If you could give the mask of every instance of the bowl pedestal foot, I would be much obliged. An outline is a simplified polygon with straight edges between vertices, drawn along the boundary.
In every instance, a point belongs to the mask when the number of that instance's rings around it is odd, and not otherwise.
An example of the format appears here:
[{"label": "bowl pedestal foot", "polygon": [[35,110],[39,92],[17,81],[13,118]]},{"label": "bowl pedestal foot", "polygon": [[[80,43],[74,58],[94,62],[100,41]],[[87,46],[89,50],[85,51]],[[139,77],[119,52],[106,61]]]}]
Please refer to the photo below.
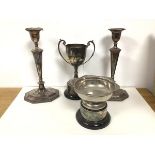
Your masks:
[{"label": "bowl pedestal foot", "polygon": [[110,122],[111,117],[110,116],[109,112],[107,112],[107,104],[106,102],[102,102],[96,103],[94,104],[97,105],[97,104],[101,107],[96,108],[96,106],[95,107],[91,107],[91,109],[85,106],[90,104],[89,103],[89,101],[87,105],[86,103],[87,103],[86,101],[82,101],[81,103],[81,107],[80,108],[77,112],[76,115],[76,119],[80,125],[88,129],[97,130],[97,129],[101,129],[107,126]]}]

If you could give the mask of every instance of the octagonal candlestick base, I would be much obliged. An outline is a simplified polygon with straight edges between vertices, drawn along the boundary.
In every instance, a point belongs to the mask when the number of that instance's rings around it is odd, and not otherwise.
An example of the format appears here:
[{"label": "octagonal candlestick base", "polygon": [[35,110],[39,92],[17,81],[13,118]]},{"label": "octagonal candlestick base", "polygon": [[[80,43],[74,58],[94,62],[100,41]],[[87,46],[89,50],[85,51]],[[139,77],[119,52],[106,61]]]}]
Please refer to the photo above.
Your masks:
[{"label": "octagonal candlestick base", "polygon": [[24,100],[29,102],[32,103],[39,103],[50,102],[54,100],[58,97],[59,97],[59,91],[57,89],[51,88],[46,88],[42,90],[41,91],[38,87],[37,89],[34,89],[26,93],[25,92]]},{"label": "octagonal candlestick base", "polygon": [[128,98],[129,96],[127,92],[125,91],[127,90],[119,89],[115,91],[115,93],[114,91],[112,97],[108,100],[110,101],[122,101]]}]

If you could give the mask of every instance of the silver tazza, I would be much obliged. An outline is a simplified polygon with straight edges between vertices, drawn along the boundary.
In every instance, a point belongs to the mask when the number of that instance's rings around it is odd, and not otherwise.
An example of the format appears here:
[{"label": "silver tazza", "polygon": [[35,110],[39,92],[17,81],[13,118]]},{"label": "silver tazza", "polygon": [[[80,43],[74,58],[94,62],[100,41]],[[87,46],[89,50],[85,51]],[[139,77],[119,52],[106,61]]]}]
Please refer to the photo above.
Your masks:
[{"label": "silver tazza", "polygon": [[81,105],[80,110],[77,111],[76,116],[77,121],[84,127],[90,129],[94,129],[94,130],[103,128],[109,124],[110,120],[110,115],[107,110],[107,100],[110,99],[113,93],[114,92],[120,88],[118,84],[116,84],[114,80],[108,77],[100,76],[87,75],[77,79],[74,85],[74,89],[75,91],[81,99]]}]

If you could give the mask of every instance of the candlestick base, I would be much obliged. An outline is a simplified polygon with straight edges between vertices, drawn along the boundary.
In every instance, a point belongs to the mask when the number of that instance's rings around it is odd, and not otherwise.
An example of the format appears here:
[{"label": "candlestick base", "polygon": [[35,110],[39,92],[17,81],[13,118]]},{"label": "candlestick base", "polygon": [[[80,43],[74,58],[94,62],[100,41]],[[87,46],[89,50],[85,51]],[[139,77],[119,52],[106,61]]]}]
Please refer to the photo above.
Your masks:
[{"label": "candlestick base", "polygon": [[113,94],[111,98],[110,97],[109,101],[122,101],[128,98],[130,96],[128,94],[125,90],[121,89],[116,90],[118,91],[113,92]]},{"label": "candlestick base", "polygon": [[42,90],[38,89],[34,89],[26,93],[25,92],[24,100],[29,102],[32,103],[36,104],[39,103],[50,102],[54,100],[58,97],[59,97],[59,91],[57,89],[51,88],[47,88]]}]

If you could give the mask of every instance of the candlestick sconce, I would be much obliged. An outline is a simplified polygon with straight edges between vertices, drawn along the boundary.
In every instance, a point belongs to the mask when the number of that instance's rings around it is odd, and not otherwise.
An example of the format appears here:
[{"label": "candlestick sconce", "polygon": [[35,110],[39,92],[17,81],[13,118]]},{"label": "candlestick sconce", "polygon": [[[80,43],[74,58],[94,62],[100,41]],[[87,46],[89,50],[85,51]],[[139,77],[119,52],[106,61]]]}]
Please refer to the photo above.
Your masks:
[{"label": "candlestick sconce", "polygon": [[[114,81],[114,77],[115,73],[118,60],[120,51],[121,51],[121,49],[117,47],[117,42],[120,40],[121,34],[122,31],[126,29],[122,28],[110,28],[112,29],[108,29],[112,32],[112,39],[114,43],[114,46],[110,49],[111,55],[111,77]],[[122,89],[118,89],[118,90],[114,92],[112,96],[109,100],[112,101],[122,101],[129,97],[128,93],[124,90]]]},{"label": "candlestick sconce", "polygon": [[45,88],[44,83],[42,76],[42,54],[43,50],[38,47],[39,37],[40,39],[40,34],[39,34],[41,30],[44,30],[41,28],[26,28],[25,30],[29,32],[30,34],[31,39],[33,42],[35,46],[35,48],[31,50],[32,53],[34,58],[37,71],[39,78],[39,83],[38,81],[39,87],[40,88],[34,89],[32,90],[26,93],[25,92],[24,100],[29,102],[32,103],[40,103],[53,101],[55,99],[59,96],[59,91],[57,89],[51,88]]},{"label": "candlestick sconce", "polygon": [[[94,54],[95,50],[95,45],[93,41],[88,41],[87,45],[83,44],[67,44],[66,46],[66,41],[60,39],[59,43],[58,44],[58,50],[60,55],[66,62],[74,67],[74,78],[68,81],[67,84],[67,88],[64,93],[65,97],[72,100],[80,100],[79,96],[77,94],[74,90],[74,84],[76,81],[78,77],[78,67],[83,64],[84,64],[90,60]],[[91,42],[93,46],[94,47],[93,52],[89,59],[85,61],[86,55],[86,51],[88,47],[90,44]],[[60,45],[62,42],[63,44],[66,48],[66,53],[68,58],[66,60],[62,54],[60,49]]]}]

